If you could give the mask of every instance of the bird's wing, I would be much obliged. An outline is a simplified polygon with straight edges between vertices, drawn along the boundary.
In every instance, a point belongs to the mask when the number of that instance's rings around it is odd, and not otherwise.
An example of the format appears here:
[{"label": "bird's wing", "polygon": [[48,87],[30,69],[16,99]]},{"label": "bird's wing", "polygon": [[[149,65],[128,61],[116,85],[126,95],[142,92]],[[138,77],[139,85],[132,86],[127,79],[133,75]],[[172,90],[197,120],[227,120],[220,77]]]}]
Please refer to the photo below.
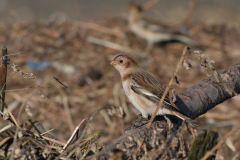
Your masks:
[{"label": "bird's wing", "polygon": [[158,25],[149,23],[143,20],[141,20],[140,23],[141,27],[142,27],[149,30],[156,32],[163,32],[166,30],[164,28]]},{"label": "bird's wing", "polygon": [[[131,82],[131,89],[136,93],[142,96],[155,103],[156,104],[158,104],[164,92],[164,91],[159,82],[147,72],[143,70],[141,70],[134,74],[133,74]],[[179,109],[170,103],[170,100],[168,95],[167,95],[164,100],[164,105],[171,110],[178,111],[179,113]]]},{"label": "bird's wing", "polygon": [[170,34],[180,34],[180,32],[164,24],[158,22],[154,20],[150,19],[143,18],[140,22],[140,24],[143,28],[156,32],[162,32]]},{"label": "bird's wing", "polygon": [[[140,71],[132,75],[132,79],[130,85],[131,89],[136,93],[144,97],[158,105],[159,102],[164,92],[159,82],[153,77],[150,74],[143,70],[140,70]],[[187,121],[188,122],[193,126],[195,126],[198,124],[189,118],[180,110],[174,105],[173,106],[170,102],[169,96],[166,96],[163,103],[164,107],[172,111],[174,111],[175,115],[182,119]]]}]

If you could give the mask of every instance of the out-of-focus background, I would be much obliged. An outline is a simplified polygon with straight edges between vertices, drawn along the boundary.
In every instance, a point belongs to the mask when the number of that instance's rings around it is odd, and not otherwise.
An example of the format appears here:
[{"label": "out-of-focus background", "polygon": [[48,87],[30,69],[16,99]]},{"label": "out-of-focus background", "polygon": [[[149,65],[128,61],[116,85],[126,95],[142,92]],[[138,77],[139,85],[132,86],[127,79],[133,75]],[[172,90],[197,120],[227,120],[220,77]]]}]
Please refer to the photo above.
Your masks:
[{"label": "out-of-focus background", "polygon": [[[181,43],[171,43],[153,47],[145,57],[141,55],[147,45],[145,41],[132,33],[127,22],[127,7],[128,1],[98,0],[53,0],[49,1],[35,0],[23,0],[19,1],[9,0],[0,0],[0,48],[7,46],[8,54],[25,53],[9,56],[10,64],[15,63],[22,72],[11,77],[14,73],[10,66],[8,70],[8,78],[12,77],[7,83],[6,102],[16,118],[22,104],[26,104],[20,118],[21,123],[29,119],[38,120],[48,130],[55,128],[51,133],[61,141],[66,142],[74,129],[83,119],[87,118],[100,107],[114,105],[122,106],[128,115],[123,121],[115,116],[109,116],[106,111],[102,111],[92,122],[89,133],[98,130],[102,130],[103,134],[99,141],[99,146],[106,146],[120,136],[125,128],[131,126],[137,117],[137,111],[129,101],[123,92],[119,73],[109,64],[116,55],[127,54],[137,61],[140,66],[152,74],[162,84],[167,84],[180,57],[185,44]],[[239,61],[240,51],[240,24],[239,20],[240,10],[240,0],[199,0],[191,18],[185,26],[188,30],[188,36],[198,42],[200,47],[191,50],[201,50],[205,56],[215,61],[214,67],[219,71]],[[209,129],[217,131],[222,138],[240,121],[240,97],[236,96],[218,106],[196,119],[199,125],[196,130]],[[157,4],[145,11],[143,16],[150,17],[161,22],[174,29],[181,30],[182,20],[187,12],[190,0],[160,0]],[[177,94],[206,78],[207,74],[197,61],[195,55],[191,53],[188,57],[192,63],[193,69],[189,71],[182,68],[180,72],[180,85],[173,85]],[[239,130],[221,147],[217,155],[217,159],[232,159],[240,150]],[[33,73],[36,79],[26,79],[27,73]],[[63,87],[54,77],[60,81],[69,88]],[[136,3],[143,4],[145,0],[135,1]],[[0,128],[4,127],[6,123],[1,121]],[[114,48],[115,43],[118,47]]]},{"label": "out-of-focus background", "polygon": [[[66,18],[78,20],[92,20],[98,18],[105,17],[122,16],[126,14],[126,5],[130,2],[126,0],[122,1],[102,0],[103,1],[93,0],[71,0],[67,1],[63,0],[54,0],[48,1],[34,0],[36,1],[26,0],[19,1],[11,0],[0,0],[0,22],[26,22],[44,18],[48,18],[51,16],[65,16]],[[240,1],[236,0],[200,0],[193,16],[193,21],[202,21],[212,23],[222,23],[226,22],[234,24],[238,24],[239,20],[240,10]],[[161,1],[150,9],[147,13],[154,17],[158,17],[160,20],[169,21],[167,22],[178,21],[183,17],[187,10],[190,0],[183,0],[179,1],[175,0],[159,0]],[[143,0],[133,1],[137,3],[142,3],[147,2]]]}]

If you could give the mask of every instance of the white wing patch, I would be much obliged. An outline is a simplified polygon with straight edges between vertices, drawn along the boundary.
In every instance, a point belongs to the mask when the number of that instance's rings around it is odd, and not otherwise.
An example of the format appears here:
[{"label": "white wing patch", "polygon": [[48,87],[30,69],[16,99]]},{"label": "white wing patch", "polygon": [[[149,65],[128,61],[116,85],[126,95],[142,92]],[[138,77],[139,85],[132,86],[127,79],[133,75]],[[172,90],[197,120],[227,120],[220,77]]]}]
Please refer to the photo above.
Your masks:
[{"label": "white wing patch", "polygon": [[137,88],[141,93],[146,95],[149,96],[154,97],[158,99],[159,99],[159,102],[160,100],[158,96],[152,93],[147,90],[142,88],[138,85],[135,83],[134,83],[133,79],[131,82],[131,86],[133,86]]}]

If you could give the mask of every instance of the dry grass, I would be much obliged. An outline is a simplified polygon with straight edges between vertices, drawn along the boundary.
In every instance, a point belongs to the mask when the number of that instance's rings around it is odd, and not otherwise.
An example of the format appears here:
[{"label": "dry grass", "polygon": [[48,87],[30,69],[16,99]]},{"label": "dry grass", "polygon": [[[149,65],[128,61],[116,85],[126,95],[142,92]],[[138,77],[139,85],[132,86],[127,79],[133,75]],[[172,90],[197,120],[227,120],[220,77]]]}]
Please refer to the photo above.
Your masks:
[{"label": "dry grass", "polygon": [[[128,27],[125,19],[117,18],[107,18],[97,20],[93,23],[89,23],[76,21],[63,21],[55,19],[44,20],[28,23],[0,24],[0,48],[5,44],[8,49],[8,54],[19,53],[27,53],[11,56],[9,56],[11,63],[17,64],[23,73],[33,73],[36,79],[26,79],[21,75],[17,74],[12,77],[7,84],[7,90],[16,90],[6,92],[6,102],[10,109],[15,103],[17,107],[12,111],[15,117],[17,117],[21,104],[26,103],[28,106],[28,113],[23,111],[20,118],[20,124],[29,119],[38,120],[48,130],[55,128],[51,133],[62,142],[67,142],[74,128],[84,119],[89,117],[98,109],[105,106],[116,105],[124,106],[128,117],[123,121],[119,118],[102,112],[95,117],[89,128],[88,133],[92,133],[95,131],[102,130],[103,134],[98,141],[98,146],[105,146],[109,144],[123,133],[124,129],[132,125],[137,116],[137,112],[132,105],[126,98],[122,89],[121,84],[120,77],[115,69],[109,64],[114,57],[119,54],[127,54],[137,61],[140,66],[152,74],[163,84],[167,84],[173,74],[173,70],[180,58],[183,49],[185,45],[180,43],[175,43],[153,48],[146,58],[141,58],[140,52],[145,48],[146,44],[142,39],[138,38],[131,33]],[[238,61],[240,54],[240,27],[236,26],[196,23],[189,26],[189,35],[202,46],[201,50],[206,56],[215,61],[214,67],[218,71]],[[197,129],[210,128],[218,132],[222,138],[240,119],[239,95],[221,104],[202,116],[196,119],[199,125]],[[180,85],[174,85],[173,88],[178,93],[207,77],[206,73],[197,61],[195,55],[191,55],[186,58],[190,59],[193,69],[188,71],[182,69],[180,75]],[[217,153],[217,158],[230,159],[240,150],[239,130],[237,133],[233,134]],[[25,62],[29,59],[36,61],[46,60],[51,65],[49,68],[41,70],[34,70],[28,67]],[[117,44],[117,48],[112,44],[106,47],[89,42],[89,36]],[[15,72],[8,67],[8,78]],[[7,124],[0,122],[0,128],[2,128]],[[32,95],[36,90],[40,91],[36,94]],[[55,76],[62,84],[55,80]],[[30,118],[29,112],[33,114]],[[62,85],[63,83],[67,88]]]}]

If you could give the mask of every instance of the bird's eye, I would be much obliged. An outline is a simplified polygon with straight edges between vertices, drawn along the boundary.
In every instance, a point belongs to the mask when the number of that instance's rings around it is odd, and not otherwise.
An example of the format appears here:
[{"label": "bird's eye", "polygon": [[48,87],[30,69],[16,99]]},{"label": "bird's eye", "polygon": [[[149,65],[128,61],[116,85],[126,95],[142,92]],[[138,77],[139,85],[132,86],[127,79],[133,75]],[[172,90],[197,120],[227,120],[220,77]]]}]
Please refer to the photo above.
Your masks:
[{"label": "bird's eye", "polygon": [[118,61],[121,63],[124,61],[122,60]]}]

